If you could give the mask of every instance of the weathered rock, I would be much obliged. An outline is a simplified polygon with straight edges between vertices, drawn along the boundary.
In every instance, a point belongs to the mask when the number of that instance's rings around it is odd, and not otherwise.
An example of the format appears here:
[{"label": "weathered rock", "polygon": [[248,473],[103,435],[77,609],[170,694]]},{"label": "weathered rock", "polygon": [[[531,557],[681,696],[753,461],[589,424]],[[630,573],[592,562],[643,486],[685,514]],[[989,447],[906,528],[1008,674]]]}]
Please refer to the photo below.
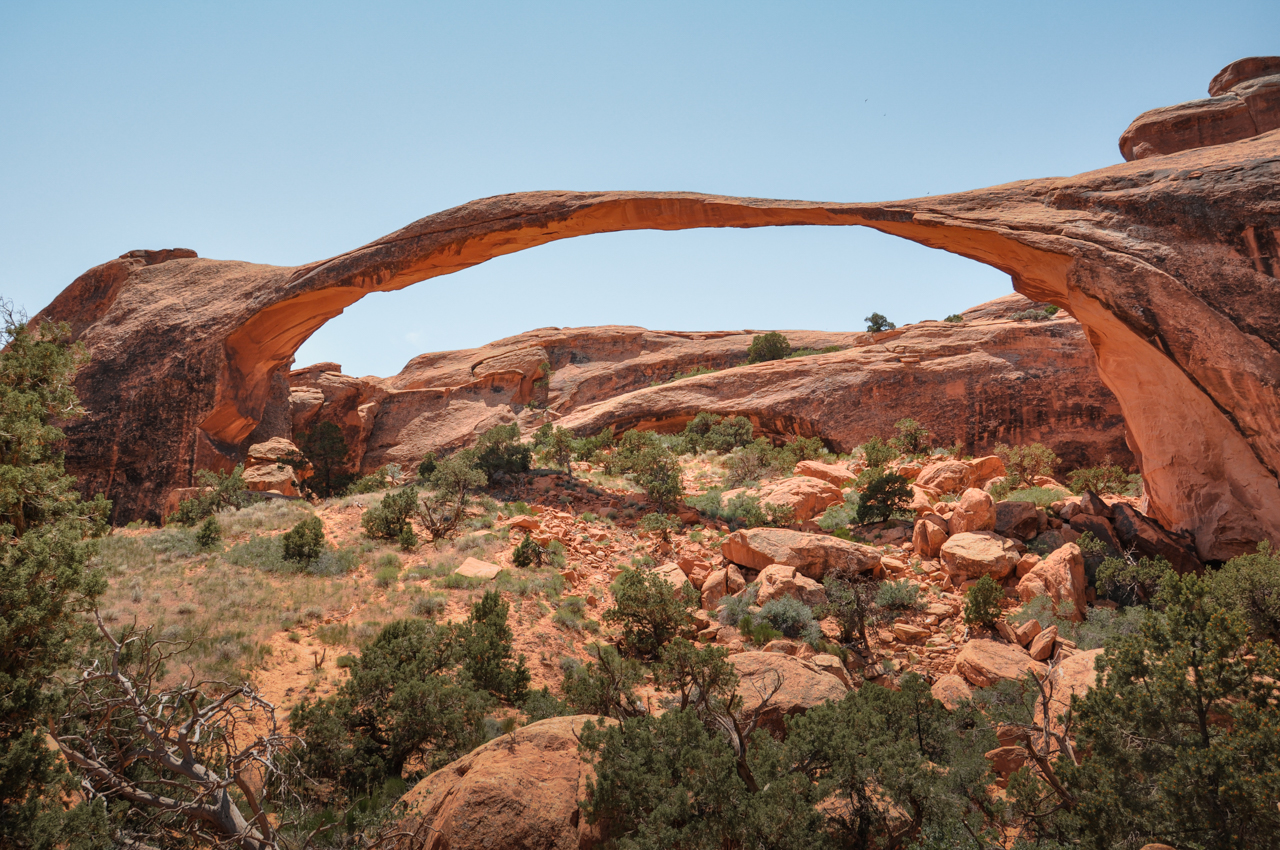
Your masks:
[{"label": "weathered rock", "polygon": [[473,557],[468,557],[463,562],[453,573],[467,577],[489,580],[495,579],[502,571],[503,567],[477,559]]},{"label": "weathered rock", "polygon": [[948,674],[939,678],[931,687],[931,695],[938,700],[949,710],[954,710],[963,702],[972,699],[972,692],[967,681],[961,676],[954,674]]},{"label": "weathered rock", "polygon": [[1073,518],[1070,524],[1072,529],[1080,533],[1089,532],[1098,540],[1106,546],[1107,554],[1113,555],[1119,553],[1120,545],[1110,521],[1104,518],[1085,513],[1080,513]]},{"label": "weathered rock", "polygon": [[912,540],[914,552],[921,557],[927,559],[934,559],[938,557],[942,546],[949,536],[948,521],[935,514],[926,514],[916,521]]},{"label": "weathered rock", "polygon": [[1040,563],[1041,559],[1038,555],[1032,552],[1027,552],[1021,556],[1015,570],[1016,577],[1020,579],[1032,570],[1037,565]]},{"label": "weathered rock", "polygon": [[1280,57],[1253,57],[1234,62],[1215,75],[1209,86],[1210,98],[1152,110],[1142,114],[1125,130],[1120,139],[1121,152],[1127,161],[1243,140],[1280,128]]},{"label": "weathered rock", "polygon": [[529,725],[495,739],[421,780],[403,799],[408,809],[401,827],[411,832],[421,827],[425,850],[476,850],[498,848],[543,848],[547,850],[589,850],[597,845],[598,835],[577,808],[593,770],[579,758],[577,737],[585,722],[611,723],[615,721],[588,716],[556,717]]},{"label": "weathered rock", "polygon": [[723,598],[737,593],[745,588],[745,581],[736,565],[729,564],[727,568],[714,571],[708,576],[703,585],[701,599],[703,609],[710,611],[718,607]]},{"label": "weathered rock", "polygon": [[811,460],[806,460],[798,462],[794,469],[795,475],[815,478],[829,483],[839,488],[845,487],[852,483],[856,477],[844,464],[832,464]]},{"label": "weathered rock", "polygon": [[255,492],[269,492],[274,491],[286,496],[296,497],[300,495],[294,470],[287,465],[272,463],[250,467],[244,470],[243,477],[247,490]]},{"label": "weathered rock", "polygon": [[1019,769],[1026,763],[1027,757],[1026,750],[1020,746],[1012,745],[1010,746],[1003,746],[987,752],[985,756],[991,763],[992,771],[1001,777],[1006,778]]},{"label": "weathered rock", "polygon": [[987,482],[995,478],[1006,476],[1006,470],[1003,462],[1000,457],[993,455],[976,458],[971,461],[964,461],[970,467],[972,474],[973,486],[984,487]]},{"label": "weathered rock", "polygon": [[1091,491],[1086,490],[1079,498],[1079,504],[1082,512],[1095,517],[1110,519],[1111,515],[1111,509],[1099,496]]},{"label": "weathered rock", "polygon": [[697,599],[699,595],[687,576],[678,563],[666,563],[655,568],[654,571],[669,583],[676,591],[686,593],[690,599]]},{"label": "weathered rock", "polygon": [[1019,580],[1017,587],[1018,596],[1024,603],[1038,596],[1047,596],[1056,603],[1069,599],[1074,607],[1074,619],[1082,620],[1087,607],[1086,600],[1087,583],[1081,549],[1074,543],[1069,543],[1057,549],[1034,567]]},{"label": "weathered rock", "polygon": [[845,497],[838,486],[819,479],[803,476],[797,476],[780,481],[768,487],[761,499],[761,505],[769,504],[789,507],[793,512],[795,521],[800,522],[818,517],[833,505],[841,504]]},{"label": "weathered rock", "polygon": [[853,688],[853,680],[839,657],[826,653],[818,653],[808,660],[815,665],[819,671],[835,677],[847,688]]},{"label": "weathered rock", "polygon": [[1028,647],[1028,654],[1037,661],[1045,661],[1052,655],[1058,634],[1057,626],[1055,625],[1047,628],[1038,633]]},{"label": "weathered rock", "polygon": [[895,638],[905,643],[920,643],[927,639],[931,633],[928,629],[919,627],[908,623],[895,623],[892,630]]},{"label": "weathered rock", "polygon": [[1095,661],[1105,650],[1097,649],[1077,653],[1055,665],[1045,684],[1053,690],[1050,700],[1051,719],[1056,719],[1069,708],[1071,695],[1084,696],[1096,683]]},{"label": "weathered rock", "polygon": [[[391,291],[525,248],[576,235],[633,229],[815,224],[863,225],[996,265],[1010,274],[1018,291],[1065,308],[1086,330],[1102,380],[1119,398],[1154,518],[1173,531],[1192,531],[1200,558],[1221,559],[1253,550],[1260,540],[1280,538],[1280,405],[1270,377],[1280,373],[1280,314],[1270,308],[1277,278],[1274,222],[1258,213],[1273,201],[1279,134],[1275,130],[1250,139],[1114,166],[1074,177],[1028,180],[972,192],[882,204],[833,204],[716,197],[686,193],[529,193],[484,199],[421,220],[364,247],[297,269],[198,259],[190,253],[134,252],[83,274],[33,320],[66,320],[92,358],[77,376],[77,390],[90,413],[67,428],[67,465],[86,493],[103,491],[115,502],[114,521],[154,515],[170,489],[189,485],[196,468],[230,468],[252,443],[283,435],[290,425],[267,410],[290,409],[286,369],[298,346],[328,320],[371,291]],[[775,388],[756,416],[784,433],[818,433],[813,422],[840,418],[830,399],[895,416],[870,374],[896,356],[897,335],[850,351],[726,370],[717,381],[689,378],[708,397],[743,399],[747,383]],[[963,394],[922,423],[944,439],[983,420],[983,438],[1027,443],[1062,422],[1084,434],[1096,431],[1096,421],[1082,416],[1079,398],[1050,381],[1038,395],[1022,370],[1052,353],[1058,333],[1079,333],[1065,318],[1031,345],[1019,328],[1023,360],[992,367],[995,385]],[[891,378],[910,399],[951,366],[900,354]],[[845,356],[868,367],[842,383],[826,368],[827,393],[815,391],[818,373]],[[964,338],[966,322],[920,325],[938,340]],[[419,416],[390,417],[387,432],[405,445]],[[793,376],[806,395],[778,405],[782,375]],[[631,409],[637,425],[653,410],[644,400]],[[998,392],[1005,402],[986,408],[987,392]],[[449,393],[420,390],[443,403]],[[484,387],[467,389],[478,402]]]},{"label": "weathered rock", "polygon": [[1177,573],[1200,572],[1203,568],[1190,541],[1184,537],[1177,536],[1167,531],[1156,522],[1123,503],[1112,505],[1112,526],[1120,543],[1126,551],[1133,550],[1138,557],[1156,558],[1161,557],[1168,560]]},{"label": "weathered rock", "polygon": [[968,532],[987,531],[995,529],[997,516],[992,496],[982,490],[971,487],[963,491],[951,514],[948,518],[948,531],[952,535]]},{"label": "weathered rock", "polygon": [[731,655],[728,660],[740,678],[738,691],[743,700],[743,711],[754,712],[766,698],[768,702],[761,717],[761,726],[779,736],[785,733],[785,717],[802,714],[809,709],[828,701],[836,701],[843,698],[848,689],[837,678],[820,671],[817,666],[785,654],[751,651]]},{"label": "weathered rock", "polygon": [[1043,630],[1038,620],[1033,618],[1018,626],[1015,630],[1015,637],[1017,642],[1023,646],[1028,646],[1035,637]]},{"label": "weathered rock", "polygon": [[722,544],[722,554],[732,563],[755,570],[761,570],[773,564],[792,566],[805,577],[820,581],[828,569],[840,568],[863,572],[871,570],[880,564],[881,554],[873,548],[824,535],[769,528],[739,530],[726,537]]},{"label": "weathered rock", "polygon": [[208,487],[185,487],[172,489],[166,499],[162,511],[162,519],[166,519],[172,514],[178,510],[182,502],[196,497],[212,489]]},{"label": "weathered rock", "polygon": [[1028,670],[1043,678],[1049,669],[1045,665],[1034,660],[1022,647],[986,639],[976,639],[968,642],[956,658],[955,671],[973,685],[979,687],[990,687],[1002,680],[1021,678]]},{"label": "weathered rock", "polygon": [[756,598],[756,604],[763,606],[766,602],[786,596],[790,596],[803,602],[810,607],[826,604],[827,598],[823,585],[798,573],[795,567],[778,564],[773,564],[762,570],[757,578],[759,588]]},{"label": "weathered rock", "polygon": [[971,486],[974,479],[974,472],[965,462],[952,460],[936,462],[925,467],[917,477],[915,482],[918,486],[931,488],[943,494],[953,494],[958,493]]},{"label": "weathered rock", "polygon": [[1020,539],[1026,541],[1036,536],[1039,531],[1039,519],[1035,503],[1022,501],[1003,501],[995,504],[995,532],[1001,536]]},{"label": "weathered rock", "polygon": [[987,574],[998,581],[1013,571],[1021,557],[1012,542],[991,532],[967,532],[951,536],[940,548],[941,559],[950,572],[976,579]]}]

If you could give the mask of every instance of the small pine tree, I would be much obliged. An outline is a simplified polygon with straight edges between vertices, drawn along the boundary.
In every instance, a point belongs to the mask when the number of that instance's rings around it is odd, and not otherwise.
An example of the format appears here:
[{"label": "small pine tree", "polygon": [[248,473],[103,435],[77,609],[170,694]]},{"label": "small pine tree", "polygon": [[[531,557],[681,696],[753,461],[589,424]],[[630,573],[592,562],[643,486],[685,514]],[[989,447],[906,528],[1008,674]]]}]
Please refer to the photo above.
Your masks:
[{"label": "small pine tree", "polygon": [[195,537],[198,544],[202,549],[211,549],[222,539],[222,530],[220,525],[214,516],[209,516],[202,524],[196,533]]},{"label": "small pine tree", "polygon": [[325,541],[322,522],[319,517],[312,515],[300,521],[282,537],[282,552],[284,559],[305,565],[309,565],[320,558],[324,550]]},{"label": "small pine tree", "polygon": [[527,534],[513,551],[512,559],[515,566],[523,569],[531,566],[542,567],[544,549]]},{"label": "small pine tree", "polygon": [[964,619],[967,624],[988,627],[993,626],[1002,614],[1000,601],[1003,597],[1003,589],[990,576],[984,575],[978,581],[965,595],[964,608]]},{"label": "small pine tree", "polygon": [[865,318],[868,332],[876,333],[896,329],[896,325],[890,321],[883,315],[877,312],[873,312],[872,314]]},{"label": "small pine tree", "polygon": [[782,334],[777,332],[770,332],[765,334],[754,336],[748,351],[747,363],[751,364],[784,359],[791,353],[791,346],[788,339]]},{"label": "small pine tree", "polygon": [[878,522],[888,520],[894,512],[901,509],[910,501],[912,494],[908,480],[897,473],[883,473],[873,477],[862,492],[855,512],[859,523]]}]

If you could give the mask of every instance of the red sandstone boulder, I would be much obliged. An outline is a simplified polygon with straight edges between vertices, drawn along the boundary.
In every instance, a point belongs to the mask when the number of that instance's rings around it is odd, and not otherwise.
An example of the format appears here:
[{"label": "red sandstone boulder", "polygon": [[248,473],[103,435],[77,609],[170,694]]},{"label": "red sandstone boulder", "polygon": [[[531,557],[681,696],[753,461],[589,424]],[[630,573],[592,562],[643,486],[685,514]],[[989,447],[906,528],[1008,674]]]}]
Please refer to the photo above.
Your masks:
[{"label": "red sandstone boulder", "polygon": [[801,522],[818,517],[833,505],[841,504],[844,500],[844,495],[838,486],[820,479],[804,476],[799,476],[783,480],[767,488],[761,498],[761,503],[789,507],[793,512],[795,522]]},{"label": "red sandstone boulder", "polygon": [[730,563],[727,568],[714,571],[708,575],[701,589],[701,604],[703,609],[712,611],[719,606],[721,601],[724,597],[736,594],[745,588],[746,583],[736,565]]},{"label": "red sandstone boulder", "polygon": [[598,836],[577,808],[593,770],[579,758],[577,736],[585,722],[614,723],[594,716],[555,717],[525,726],[491,741],[420,781],[403,799],[408,811],[402,825],[407,832],[417,831],[425,841],[424,850],[491,850],[495,848],[543,848],[547,850],[589,850],[597,845]]},{"label": "red sandstone boulder", "polygon": [[941,559],[951,573],[974,579],[987,575],[1000,581],[1013,571],[1020,559],[1020,555],[1012,542],[991,532],[966,532],[951,536],[940,548]]},{"label": "red sandstone boulder", "polygon": [[794,469],[795,475],[815,478],[829,483],[839,488],[846,487],[855,480],[856,476],[843,464],[832,464],[811,460],[806,460],[798,462]]},{"label": "red sandstone boulder", "polygon": [[985,639],[976,639],[968,642],[958,655],[955,662],[955,672],[977,687],[990,687],[1003,680],[1019,679],[1029,671],[1042,678],[1048,673],[1048,667],[1035,660],[1022,647]]},{"label": "red sandstone boulder", "polygon": [[821,671],[816,665],[785,654],[770,652],[751,651],[731,655],[728,660],[740,678],[738,693],[743,697],[743,711],[754,712],[767,700],[760,725],[778,736],[785,733],[785,717],[794,716],[825,702],[843,699],[848,689],[838,678]]},{"label": "red sandstone boulder", "polygon": [[871,547],[842,540],[831,536],[792,531],[785,529],[757,528],[737,531],[726,537],[722,544],[722,555],[732,563],[754,570],[761,570],[773,564],[781,564],[794,567],[801,575],[819,582],[827,570],[833,568],[844,568],[862,572],[871,570],[880,564],[881,554]]},{"label": "red sandstone boulder", "polygon": [[967,681],[961,676],[954,674],[948,674],[939,678],[931,688],[931,693],[934,698],[939,700],[948,710],[954,710],[962,703],[972,698],[972,692]]},{"label": "red sandstone boulder", "polygon": [[948,531],[952,535],[968,532],[990,531],[995,529],[997,518],[996,508],[992,498],[988,493],[972,487],[963,491],[951,514],[948,518]]},{"label": "red sandstone boulder", "polygon": [[1003,501],[995,504],[995,522],[994,529],[996,533],[1009,538],[1015,538],[1025,541],[1035,537],[1039,531],[1039,516],[1036,505],[1032,502],[1020,501]]},{"label": "red sandstone boulder", "polygon": [[918,519],[915,525],[912,540],[914,553],[925,559],[936,559],[939,555],[940,549],[949,537],[948,522],[940,516],[929,513]]},{"label": "red sandstone boulder", "polygon": [[1082,552],[1076,544],[1070,543],[1059,548],[1037,564],[1019,580],[1017,587],[1018,596],[1025,603],[1038,596],[1047,596],[1056,603],[1069,600],[1075,609],[1073,619],[1081,620],[1087,608],[1086,599],[1087,583]]},{"label": "red sandstone boulder", "polygon": [[964,462],[951,460],[937,462],[924,467],[915,480],[917,486],[929,488],[943,494],[951,494],[958,493],[972,485],[974,478],[973,470]]},{"label": "red sandstone boulder", "polygon": [[826,604],[827,598],[823,585],[798,573],[795,567],[778,564],[773,564],[761,571],[757,578],[759,588],[756,598],[756,604],[763,606],[766,602],[785,596],[790,596],[799,600],[811,608]]}]

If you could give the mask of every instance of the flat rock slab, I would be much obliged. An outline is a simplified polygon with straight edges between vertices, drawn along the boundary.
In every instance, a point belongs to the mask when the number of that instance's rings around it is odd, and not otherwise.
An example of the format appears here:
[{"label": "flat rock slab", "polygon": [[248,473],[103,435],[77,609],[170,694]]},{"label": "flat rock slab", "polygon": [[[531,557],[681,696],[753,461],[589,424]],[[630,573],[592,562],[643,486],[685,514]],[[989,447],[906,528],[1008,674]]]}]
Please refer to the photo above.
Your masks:
[{"label": "flat rock slab", "polygon": [[487,580],[493,580],[503,571],[503,567],[476,559],[469,556],[453,573],[474,578],[479,578]]},{"label": "flat rock slab", "polygon": [[725,538],[720,551],[731,562],[750,569],[761,570],[773,564],[781,564],[794,567],[801,575],[819,582],[828,569],[845,567],[860,572],[872,570],[881,563],[881,554],[876,549],[825,535],[793,531],[785,529],[758,528],[737,531]]}]

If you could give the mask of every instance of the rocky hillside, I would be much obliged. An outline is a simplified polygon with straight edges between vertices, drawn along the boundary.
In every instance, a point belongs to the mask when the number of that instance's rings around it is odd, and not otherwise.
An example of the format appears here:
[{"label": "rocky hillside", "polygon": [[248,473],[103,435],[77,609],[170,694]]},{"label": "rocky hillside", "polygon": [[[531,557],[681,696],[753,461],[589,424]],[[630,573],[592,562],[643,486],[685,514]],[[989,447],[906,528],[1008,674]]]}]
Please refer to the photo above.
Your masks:
[{"label": "rocky hillside", "polygon": [[870,437],[890,435],[894,421],[910,415],[930,430],[941,445],[961,444],[968,453],[988,453],[996,443],[1044,442],[1064,459],[1067,468],[1100,464],[1107,456],[1128,466],[1132,461],[1117,400],[1098,378],[1094,356],[1080,325],[1065,310],[1048,317],[1042,307],[1015,293],[964,312],[962,322],[926,322],[876,334],[785,331],[793,349],[840,350],[744,366],[754,332],[678,333],[619,327],[537,330],[475,349],[421,355],[390,379],[343,376],[337,364],[323,363],[290,372],[289,419],[268,409],[264,422],[276,422],[286,437],[327,420],[340,425],[350,450],[348,464],[366,474],[389,462],[411,467],[429,452],[444,453],[470,444],[479,433],[496,424],[519,423],[525,434],[551,420],[584,437],[609,428],[678,431],[699,411],[748,417],[758,433],[776,438],[818,437],[833,451],[847,452]]}]

